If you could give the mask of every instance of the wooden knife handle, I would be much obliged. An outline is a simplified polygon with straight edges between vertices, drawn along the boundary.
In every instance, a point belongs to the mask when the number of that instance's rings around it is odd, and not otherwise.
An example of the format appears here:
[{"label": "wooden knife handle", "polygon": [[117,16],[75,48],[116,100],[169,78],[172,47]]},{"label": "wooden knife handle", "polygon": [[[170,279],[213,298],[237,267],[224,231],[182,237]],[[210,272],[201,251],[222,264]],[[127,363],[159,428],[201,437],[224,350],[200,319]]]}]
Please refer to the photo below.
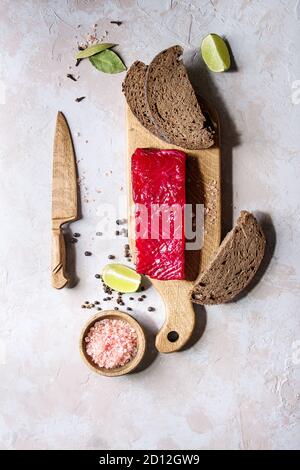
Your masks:
[{"label": "wooden knife handle", "polygon": [[60,227],[59,229],[53,229],[52,232],[52,286],[57,289],[63,288],[67,283],[69,279],[66,275],[66,249],[63,231]]},{"label": "wooden knife handle", "polygon": [[166,319],[162,327],[156,336],[155,345],[159,352],[164,353],[169,353],[178,351],[187,344],[192,335],[195,325],[195,312],[192,303],[189,299],[189,293],[190,287],[188,282],[184,281],[162,281],[152,280],[154,287],[158,290],[164,301],[166,312]]}]

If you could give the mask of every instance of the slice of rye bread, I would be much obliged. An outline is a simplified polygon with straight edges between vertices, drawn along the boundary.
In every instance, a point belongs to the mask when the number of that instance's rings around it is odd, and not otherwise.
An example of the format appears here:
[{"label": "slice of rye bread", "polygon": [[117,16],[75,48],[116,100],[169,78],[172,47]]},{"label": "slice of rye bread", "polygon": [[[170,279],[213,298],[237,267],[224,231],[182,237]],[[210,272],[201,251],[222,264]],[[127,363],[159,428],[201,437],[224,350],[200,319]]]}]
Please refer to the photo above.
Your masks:
[{"label": "slice of rye bread", "polygon": [[153,134],[161,138],[162,137],[154,123],[146,105],[144,88],[146,73],[148,66],[140,61],[135,61],[130,67],[122,84],[122,90],[126,98],[126,100],[132,112],[142,125]]},{"label": "slice of rye bread", "polygon": [[204,305],[209,304],[219,304],[227,302],[231,300],[239,294],[251,281],[259,267],[264,255],[266,240],[261,228],[253,215],[246,211],[242,211],[234,228],[227,234],[213,258],[204,272],[198,278],[191,292],[191,300],[195,303]]},{"label": "slice of rye bread", "polygon": [[212,146],[214,142],[212,130],[205,127],[205,118],[202,112],[195,93],[188,77],[186,69],[181,60],[183,49],[177,45],[163,51],[154,58],[148,67],[146,74],[145,91],[149,114],[161,133],[167,141],[175,145],[188,149],[199,149],[208,148]]}]

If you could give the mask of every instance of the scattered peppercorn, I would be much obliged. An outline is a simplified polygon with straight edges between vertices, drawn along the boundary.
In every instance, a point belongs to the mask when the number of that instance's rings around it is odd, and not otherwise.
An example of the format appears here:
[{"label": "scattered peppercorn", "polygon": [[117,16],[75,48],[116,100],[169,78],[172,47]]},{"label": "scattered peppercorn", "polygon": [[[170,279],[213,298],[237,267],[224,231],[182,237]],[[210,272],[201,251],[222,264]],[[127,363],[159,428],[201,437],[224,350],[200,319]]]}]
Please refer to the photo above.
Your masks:
[{"label": "scattered peppercorn", "polygon": [[99,274],[95,274],[95,278],[98,279],[102,278],[101,277],[101,275]]},{"label": "scattered peppercorn", "polygon": [[129,297],[129,300],[134,300],[134,297]]},{"label": "scattered peppercorn", "polygon": [[111,295],[112,293],[112,289],[109,287],[102,281],[102,285],[104,293]]},{"label": "scattered peppercorn", "polygon": [[144,300],[141,296],[140,298],[139,296],[138,301],[143,301]]},{"label": "scattered peppercorn", "polygon": [[149,308],[148,306],[148,311],[151,312],[155,311],[155,308],[150,306]]},{"label": "scattered peppercorn", "polygon": [[94,301],[95,306],[96,305],[99,305],[100,303],[100,302],[96,300],[97,301]]},{"label": "scattered peppercorn", "polygon": [[73,235],[75,238],[79,238],[80,237],[80,233],[75,232]]},{"label": "scattered peppercorn", "polygon": [[79,241],[75,238],[73,236],[71,239],[71,243],[75,244],[76,243]]},{"label": "scattered peppercorn", "polygon": [[109,254],[108,259],[115,259],[115,255],[110,255]]},{"label": "scattered peppercorn", "polygon": [[126,258],[130,258],[131,256],[130,252],[130,248],[129,244],[125,244],[124,247],[124,257]]},{"label": "scattered peppercorn", "polygon": [[114,310],[119,310],[119,308],[118,307],[114,307]]},{"label": "scattered peppercorn", "polygon": [[89,304],[89,301],[85,301],[85,304]]},{"label": "scattered peppercorn", "polygon": [[102,232],[96,232],[96,236],[102,236]]},{"label": "scattered peppercorn", "polygon": [[83,304],[82,303],[81,308],[86,308],[86,306],[87,305]]},{"label": "scattered peppercorn", "polygon": [[103,309],[100,307],[97,308],[98,312],[99,311]]},{"label": "scattered peppercorn", "polygon": [[147,297],[144,293],[141,297],[145,299]]},{"label": "scattered peppercorn", "polygon": [[93,254],[89,251],[85,251],[84,255],[86,256],[90,256]]},{"label": "scattered peppercorn", "polygon": [[76,82],[77,80],[74,76],[74,75],[69,73],[68,75],[67,73],[67,78],[68,78]]},{"label": "scattered peppercorn", "polygon": [[131,307],[127,307],[127,311],[132,311],[132,308]]},{"label": "scattered peppercorn", "polygon": [[120,235],[120,233],[117,229],[117,231],[115,231],[115,235],[118,236]]},{"label": "scattered peppercorn", "polygon": [[143,286],[141,286],[140,290],[143,291],[145,290],[145,287]]}]

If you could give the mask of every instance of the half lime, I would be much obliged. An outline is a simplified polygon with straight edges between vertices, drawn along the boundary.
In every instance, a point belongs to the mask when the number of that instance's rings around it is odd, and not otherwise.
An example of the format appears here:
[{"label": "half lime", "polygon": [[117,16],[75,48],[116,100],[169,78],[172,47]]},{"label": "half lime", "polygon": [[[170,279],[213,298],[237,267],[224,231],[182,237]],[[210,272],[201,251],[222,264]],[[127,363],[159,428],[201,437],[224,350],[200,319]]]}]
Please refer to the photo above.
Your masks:
[{"label": "half lime", "polygon": [[105,284],[114,290],[124,293],[136,292],[140,286],[141,280],[141,276],[134,270],[122,264],[112,263],[105,266],[102,271],[102,278]]},{"label": "half lime", "polygon": [[207,66],[211,71],[216,72],[223,72],[229,69],[231,64],[229,51],[227,46],[225,42],[221,37],[216,34],[212,33],[205,37],[202,42],[201,47],[201,51],[202,57]]}]

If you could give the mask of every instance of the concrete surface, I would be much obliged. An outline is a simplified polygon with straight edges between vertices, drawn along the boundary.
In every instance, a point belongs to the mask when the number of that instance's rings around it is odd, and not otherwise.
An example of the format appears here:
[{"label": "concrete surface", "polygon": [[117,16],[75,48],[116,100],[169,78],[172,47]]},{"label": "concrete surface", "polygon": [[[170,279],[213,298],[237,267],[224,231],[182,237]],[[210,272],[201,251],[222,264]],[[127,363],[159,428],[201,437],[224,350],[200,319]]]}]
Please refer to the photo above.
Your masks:
[{"label": "concrete surface", "polygon": [[[300,58],[299,54],[300,2],[295,0],[231,1],[122,0],[116,1],[0,0],[0,153],[1,175],[0,291],[1,299],[0,356],[1,388],[0,447],[4,449],[217,449],[300,449],[299,403],[300,347],[299,179]],[[112,379],[99,377],[88,370],[78,354],[78,339],[82,326],[93,312],[79,308],[83,301],[102,297],[95,275],[107,261],[108,254],[115,253],[121,261],[123,240],[97,238],[103,204],[117,205],[125,193],[125,139],[124,100],[120,89],[124,75],[102,75],[87,61],[74,68],[74,58],[77,44],[96,22],[99,36],[107,34],[105,40],[119,44],[118,50],[128,66],[136,59],[148,61],[163,48],[178,43],[185,47],[185,57],[193,81],[203,95],[214,103],[221,115],[223,146],[224,232],[231,227],[231,201],[235,220],[241,208],[256,211],[263,223],[269,242],[267,255],[260,281],[238,302],[201,311],[198,315],[204,334],[190,349],[173,355],[157,356],[147,369],[131,376]],[[71,225],[82,236],[74,248],[79,283],[73,289],[53,290],[50,285],[50,199],[53,132],[57,110],[61,110],[67,115],[74,138],[81,181],[83,219]],[[197,53],[202,38],[212,31],[227,37],[237,65],[231,73],[217,75],[206,71]],[[153,334],[163,320],[163,305],[153,290],[149,288],[147,302],[136,306],[134,314]],[[81,77],[75,83],[66,77],[67,72]],[[110,20],[122,20],[122,26],[111,25]],[[80,103],[74,101],[79,95],[87,98]],[[157,307],[155,312],[146,312],[149,305]],[[93,253],[92,257],[84,257],[85,249]]]}]

